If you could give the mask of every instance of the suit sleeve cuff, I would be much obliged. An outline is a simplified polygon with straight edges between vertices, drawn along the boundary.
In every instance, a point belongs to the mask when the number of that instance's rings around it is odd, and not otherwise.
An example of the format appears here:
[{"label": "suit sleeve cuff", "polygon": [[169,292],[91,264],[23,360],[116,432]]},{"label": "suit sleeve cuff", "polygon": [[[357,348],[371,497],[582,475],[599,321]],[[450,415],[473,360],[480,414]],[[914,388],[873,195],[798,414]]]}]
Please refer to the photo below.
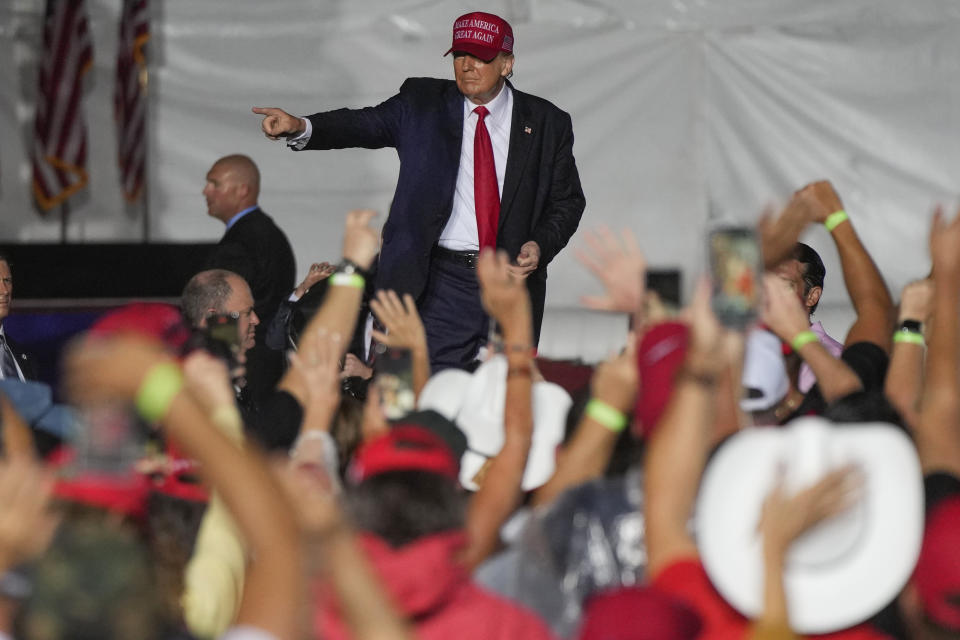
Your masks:
[{"label": "suit sleeve cuff", "polygon": [[288,138],[287,143],[288,148],[297,151],[302,150],[309,142],[312,136],[312,122],[307,118],[301,118],[301,120],[305,126],[304,132],[295,137]]}]

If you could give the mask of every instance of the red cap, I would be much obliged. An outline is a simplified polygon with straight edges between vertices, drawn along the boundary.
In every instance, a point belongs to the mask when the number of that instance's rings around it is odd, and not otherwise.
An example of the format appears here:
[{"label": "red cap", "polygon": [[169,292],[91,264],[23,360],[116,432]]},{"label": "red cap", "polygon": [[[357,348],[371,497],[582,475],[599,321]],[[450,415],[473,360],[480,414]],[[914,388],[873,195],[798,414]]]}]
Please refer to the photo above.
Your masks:
[{"label": "red cap", "polygon": [[356,484],[373,476],[392,471],[426,471],[440,474],[457,481],[459,466],[450,448],[442,438],[423,427],[412,425],[395,425],[385,434],[362,445],[355,455],[350,467],[350,477]]},{"label": "red cap", "polygon": [[960,536],[960,496],[953,496],[936,505],[927,517],[920,556],[913,577],[925,612],[929,619],[939,625],[953,631],[960,631]]},{"label": "red cap", "polygon": [[644,335],[637,350],[638,368],[640,383],[635,412],[636,421],[635,434],[639,437],[649,436],[664,410],[672,392],[674,377],[682,365],[687,351],[689,329],[685,324],[678,322],[664,322],[649,329]]},{"label": "red cap", "polygon": [[701,620],[695,612],[683,603],[651,587],[624,587],[592,596],[587,602],[579,640],[658,640],[668,638],[672,640],[693,640],[701,631]]},{"label": "red cap", "polygon": [[190,332],[184,323],[180,312],[176,306],[162,303],[132,303],[106,313],[98,319],[90,329],[90,335],[108,336],[123,333],[136,333],[159,339],[168,347],[174,350],[180,349],[190,337]]},{"label": "red cap", "polygon": [[443,55],[447,55],[453,52],[465,52],[487,62],[492,61],[500,52],[513,53],[513,34],[511,26],[503,19],[493,14],[482,12],[471,12],[460,17],[454,22],[453,31],[452,47]]}]

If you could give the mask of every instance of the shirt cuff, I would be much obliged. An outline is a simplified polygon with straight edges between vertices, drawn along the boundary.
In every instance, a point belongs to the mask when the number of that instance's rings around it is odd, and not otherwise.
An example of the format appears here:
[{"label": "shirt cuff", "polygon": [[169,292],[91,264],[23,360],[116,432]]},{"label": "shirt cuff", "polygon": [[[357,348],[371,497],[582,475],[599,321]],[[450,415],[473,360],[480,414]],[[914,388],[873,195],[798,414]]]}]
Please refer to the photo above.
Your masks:
[{"label": "shirt cuff", "polygon": [[312,135],[312,124],[310,120],[306,118],[301,118],[301,120],[305,125],[305,131],[296,137],[288,138],[287,143],[288,148],[298,151],[303,149],[308,143]]}]

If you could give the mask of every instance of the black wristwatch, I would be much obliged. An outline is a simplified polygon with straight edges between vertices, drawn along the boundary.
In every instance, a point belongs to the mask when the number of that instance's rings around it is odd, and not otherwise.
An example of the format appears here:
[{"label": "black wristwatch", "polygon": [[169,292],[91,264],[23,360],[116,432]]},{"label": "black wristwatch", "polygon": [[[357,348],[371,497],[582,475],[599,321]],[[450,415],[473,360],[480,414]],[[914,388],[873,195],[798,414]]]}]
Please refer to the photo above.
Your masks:
[{"label": "black wristwatch", "polygon": [[353,261],[344,257],[337,266],[334,273],[349,275],[354,275],[354,274],[362,276],[366,280],[368,277],[368,273]]},{"label": "black wristwatch", "polygon": [[922,334],[922,322],[917,320],[907,319],[902,321],[897,330],[911,333],[915,333]]}]

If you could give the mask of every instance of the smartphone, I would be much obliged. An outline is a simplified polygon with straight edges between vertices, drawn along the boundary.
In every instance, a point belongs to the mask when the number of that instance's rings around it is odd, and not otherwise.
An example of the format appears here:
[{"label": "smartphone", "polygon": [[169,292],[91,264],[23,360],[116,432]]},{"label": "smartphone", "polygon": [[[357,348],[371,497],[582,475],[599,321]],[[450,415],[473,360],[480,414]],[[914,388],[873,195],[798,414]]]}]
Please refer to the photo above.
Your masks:
[{"label": "smartphone", "polygon": [[710,232],[708,241],[712,287],[712,308],[721,324],[729,328],[742,330],[751,325],[757,318],[761,292],[762,259],[758,237],[754,229],[749,227],[720,227]]},{"label": "smartphone", "polygon": [[412,357],[409,349],[400,349],[388,348],[381,344],[377,344],[373,383],[378,388],[381,408],[385,417],[389,420],[398,420],[414,410],[416,397],[413,388],[412,365]]},{"label": "smartphone", "polygon": [[238,327],[238,318],[231,314],[213,314],[206,319],[206,327],[202,330],[203,338],[203,348],[214,356],[224,359],[232,365],[236,364],[240,346],[240,339]]}]

